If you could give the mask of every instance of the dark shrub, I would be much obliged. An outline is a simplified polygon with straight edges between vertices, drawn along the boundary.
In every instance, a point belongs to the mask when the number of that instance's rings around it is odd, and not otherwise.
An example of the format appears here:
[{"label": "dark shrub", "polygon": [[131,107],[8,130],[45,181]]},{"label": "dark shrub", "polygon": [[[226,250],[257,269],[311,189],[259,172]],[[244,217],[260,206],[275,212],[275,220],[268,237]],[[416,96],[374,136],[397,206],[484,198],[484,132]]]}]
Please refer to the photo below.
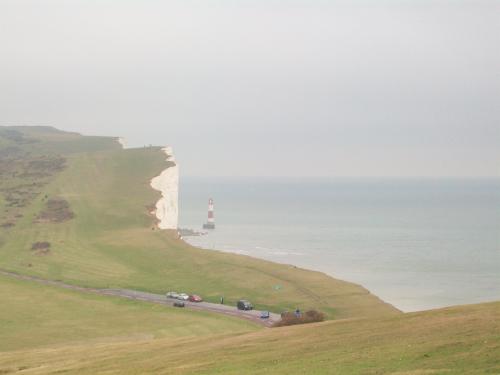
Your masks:
[{"label": "dark shrub", "polygon": [[31,248],[34,252],[35,255],[43,256],[44,255],[48,255],[50,252],[50,246],[51,246],[50,242],[37,242],[33,243]]},{"label": "dark shrub", "polygon": [[304,324],[316,322],[320,322],[325,320],[325,316],[323,313],[316,310],[310,310],[299,316],[296,316],[295,313],[289,312],[282,314],[282,319],[274,324],[273,327],[287,326],[299,324]]},{"label": "dark shrub", "polygon": [[48,242],[35,242],[34,244],[33,242],[31,249],[34,250],[41,250],[50,248],[50,243]]},{"label": "dark shrub", "polygon": [[47,201],[45,210],[38,215],[37,222],[45,222],[58,223],[73,219],[74,218],[74,214],[71,210],[68,202],[61,198],[49,198]]}]

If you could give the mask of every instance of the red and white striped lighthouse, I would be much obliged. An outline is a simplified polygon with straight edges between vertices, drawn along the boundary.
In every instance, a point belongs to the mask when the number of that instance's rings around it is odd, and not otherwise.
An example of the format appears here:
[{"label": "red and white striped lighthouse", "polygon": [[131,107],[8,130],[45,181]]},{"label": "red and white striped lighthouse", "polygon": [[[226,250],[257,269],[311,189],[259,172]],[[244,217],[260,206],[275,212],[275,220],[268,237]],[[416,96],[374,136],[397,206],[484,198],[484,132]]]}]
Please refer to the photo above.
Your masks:
[{"label": "red and white striped lighthouse", "polygon": [[208,221],[203,226],[204,229],[215,229],[214,212],[214,208],[213,199],[211,198],[209,199],[208,208]]}]

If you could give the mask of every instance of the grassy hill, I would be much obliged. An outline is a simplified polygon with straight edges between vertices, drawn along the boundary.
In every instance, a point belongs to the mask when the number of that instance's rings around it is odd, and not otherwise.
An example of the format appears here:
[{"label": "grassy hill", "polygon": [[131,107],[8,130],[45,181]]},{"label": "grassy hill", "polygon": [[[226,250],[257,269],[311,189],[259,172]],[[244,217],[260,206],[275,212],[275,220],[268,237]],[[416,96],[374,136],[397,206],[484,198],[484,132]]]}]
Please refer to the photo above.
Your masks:
[{"label": "grassy hill", "polygon": [[[180,290],[201,294],[208,300],[217,301],[223,295],[230,304],[243,297],[251,299],[258,307],[278,311],[299,307],[320,309],[333,318],[364,316],[382,316],[399,313],[393,307],[383,302],[360,286],[334,279],[323,274],[237,255],[196,249],[177,239],[176,233],[156,230],[154,218],[148,213],[160,195],[149,186],[150,179],[166,167],[165,156],[158,147],[122,150],[114,138],[98,137],[85,137],[77,134],[61,132],[51,128],[7,128],[9,134],[7,138],[0,133],[0,149],[17,147],[15,157],[19,165],[17,173],[5,172],[5,162],[2,184],[11,184],[11,190],[31,189],[29,196],[17,206],[4,207],[3,220],[14,224],[0,228],[0,268],[21,273],[92,287],[121,287],[162,293],[168,290]],[[43,157],[48,159],[47,165],[58,163],[56,168],[41,169],[33,166],[33,162]],[[1,189],[3,201],[9,193]],[[283,286],[278,291],[275,285]]]},{"label": "grassy hill", "polygon": [[261,330],[256,332],[180,339],[137,340],[107,343],[70,345],[46,349],[15,351],[0,353],[0,372],[16,371],[21,368],[30,374],[66,372],[84,374],[106,373],[111,374],[137,373],[166,374],[304,374],[393,374],[405,375],[438,374],[500,374],[500,303],[486,304],[458,307],[418,313],[404,314],[386,318],[331,321],[307,325]]},{"label": "grassy hill", "polygon": [[250,298],[258,307],[277,311],[299,307],[320,309],[335,320],[299,326],[264,329],[246,321],[210,313],[198,312],[63,289],[0,275],[0,374],[96,373],[255,374],[500,374],[500,303],[473,305],[403,315],[358,285],[334,279],[320,273],[237,255],[193,248],[177,238],[176,233],[158,230],[149,211],[160,194],[149,187],[149,180],[166,167],[165,156],[158,147],[123,150],[113,137],[87,137],[46,127],[0,127],[0,269],[84,286],[129,288],[161,293],[170,290],[196,292],[215,302],[222,295],[231,303],[242,297]]},{"label": "grassy hill", "polygon": [[138,302],[126,299],[107,297],[38,284],[34,282],[14,279],[0,274],[0,300],[3,301],[0,311],[0,352],[19,349],[36,348],[58,345],[70,345],[85,343],[89,345],[105,342],[128,341],[163,338],[196,337],[205,337],[229,333],[233,334],[257,330],[259,327],[247,321],[211,313],[182,310],[172,307]]}]

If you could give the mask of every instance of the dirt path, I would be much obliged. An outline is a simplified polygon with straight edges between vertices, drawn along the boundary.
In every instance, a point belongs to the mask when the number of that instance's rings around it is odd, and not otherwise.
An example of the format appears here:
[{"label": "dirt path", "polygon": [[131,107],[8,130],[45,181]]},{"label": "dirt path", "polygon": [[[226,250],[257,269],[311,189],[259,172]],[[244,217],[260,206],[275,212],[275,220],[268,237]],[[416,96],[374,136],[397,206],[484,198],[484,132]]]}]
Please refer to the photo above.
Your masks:
[{"label": "dirt path", "polygon": [[[173,299],[167,299],[164,295],[125,289],[107,289],[89,288],[63,283],[65,282],[44,279],[33,276],[24,275],[4,270],[0,270],[0,274],[6,276],[22,280],[33,281],[39,283],[83,292],[109,296],[113,296],[142,301],[170,306],[176,301]],[[185,301],[185,308],[201,311],[207,311],[236,317],[247,320],[269,327],[281,319],[280,314],[270,313],[269,319],[260,319],[260,311],[251,310],[247,311],[238,310],[236,307],[206,302],[201,302],[197,303],[193,302]]]}]

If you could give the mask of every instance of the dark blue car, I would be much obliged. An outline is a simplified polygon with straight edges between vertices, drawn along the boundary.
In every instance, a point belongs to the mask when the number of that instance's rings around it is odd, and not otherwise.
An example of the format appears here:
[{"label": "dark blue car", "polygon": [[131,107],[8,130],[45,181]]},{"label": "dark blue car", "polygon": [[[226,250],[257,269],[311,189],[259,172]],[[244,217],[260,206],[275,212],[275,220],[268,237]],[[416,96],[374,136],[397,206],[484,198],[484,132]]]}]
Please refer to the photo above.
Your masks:
[{"label": "dark blue car", "polygon": [[262,311],[260,315],[260,318],[263,319],[267,319],[271,316],[270,315],[269,311]]}]

